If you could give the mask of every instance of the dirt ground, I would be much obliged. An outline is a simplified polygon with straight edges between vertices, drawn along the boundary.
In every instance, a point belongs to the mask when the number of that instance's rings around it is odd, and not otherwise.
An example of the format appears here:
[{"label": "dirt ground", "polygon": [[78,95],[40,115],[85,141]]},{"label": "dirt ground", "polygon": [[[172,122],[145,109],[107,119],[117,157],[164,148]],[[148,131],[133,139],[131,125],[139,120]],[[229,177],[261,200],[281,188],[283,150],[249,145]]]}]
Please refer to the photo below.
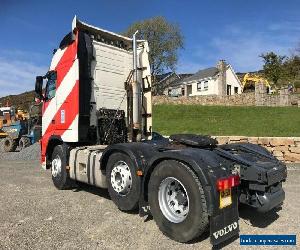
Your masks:
[{"label": "dirt ground", "polygon": [[[86,186],[71,190],[60,191],[55,189],[52,183],[50,172],[41,170],[38,161],[1,161],[0,166],[0,249],[211,249],[208,233],[191,244],[180,244],[169,239],[160,232],[153,220],[145,221],[134,213],[125,213],[118,210],[108,196],[108,191]],[[289,166],[288,179],[284,186],[286,193],[286,200],[281,210],[263,215],[258,214],[246,208],[240,208],[240,234],[296,234],[299,242],[300,220],[299,197],[300,183],[300,165],[297,166]],[[248,249],[239,245],[239,239],[224,245],[225,249]],[[263,247],[263,249],[274,249],[274,247]]]}]

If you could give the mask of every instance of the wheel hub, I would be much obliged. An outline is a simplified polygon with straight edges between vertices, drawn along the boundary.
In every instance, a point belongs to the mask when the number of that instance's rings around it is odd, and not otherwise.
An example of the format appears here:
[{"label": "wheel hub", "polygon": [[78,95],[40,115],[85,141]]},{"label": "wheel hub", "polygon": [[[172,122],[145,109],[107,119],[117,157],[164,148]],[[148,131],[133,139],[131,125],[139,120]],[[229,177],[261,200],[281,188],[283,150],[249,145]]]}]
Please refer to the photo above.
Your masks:
[{"label": "wheel hub", "polygon": [[162,181],[159,188],[158,197],[159,205],[162,212],[166,218],[170,221],[174,223],[179,223],[185,220],[188,214],[189,210],[189,199],[188,194],[183,184],[177,179],[173,177],[168,177]]},{"label": "wheel hub", "polygon": [[132,178],[129,166],[123,161],[117,161],[119,162],[115,163],[113,168],[111,172],[111,183],[113,190],[122,195],[125,195],[129,193],[131,189],[132,185]]},{"label": "wheel hub", "polygon": [[61,160],[59,156],[58,156],[52,160],[52,166],[51,168],[52,176],[55,177],[59,174],[61,173]]}]

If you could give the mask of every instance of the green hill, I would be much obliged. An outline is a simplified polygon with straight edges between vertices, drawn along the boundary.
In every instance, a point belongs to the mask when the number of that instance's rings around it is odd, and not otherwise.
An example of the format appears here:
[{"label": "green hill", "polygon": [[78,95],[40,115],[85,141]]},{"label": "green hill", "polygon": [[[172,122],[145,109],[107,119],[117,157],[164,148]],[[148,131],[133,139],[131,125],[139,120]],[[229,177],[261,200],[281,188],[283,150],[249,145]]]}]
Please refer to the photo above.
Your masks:
[{"label": "green hill", "polygon": [[3,97],[0,97],[0,107],[4,106],[8,103],[9,106],[14,106],[14,107],[23,109],[28,111],[30,106],[34,101],[35,93],[34,91],[28,91],[30,92],[26,92],[19,94],[15,95],[11,95]]}]

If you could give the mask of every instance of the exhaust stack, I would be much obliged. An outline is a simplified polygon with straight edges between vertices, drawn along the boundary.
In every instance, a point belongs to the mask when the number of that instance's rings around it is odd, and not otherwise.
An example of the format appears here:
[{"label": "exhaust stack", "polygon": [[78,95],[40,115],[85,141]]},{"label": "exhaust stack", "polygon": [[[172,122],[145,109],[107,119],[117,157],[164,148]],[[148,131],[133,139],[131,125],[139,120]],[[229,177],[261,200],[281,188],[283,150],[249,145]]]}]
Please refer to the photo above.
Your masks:
[{"label": "exhaust stack", "polygon": [[136,35],[139,31],[136,31],[133,36],[133,66],[134,72],[133,76],[132,89],[132,97],[133,101],[132,112],[133,126],[134,134],[133,139],[134,137],[137,142],[141,139],[141,130],[140,132],[141,124],[141,84],[138,79],[138,64],[137,60],[138,60],[137,48],[137,44]]}]

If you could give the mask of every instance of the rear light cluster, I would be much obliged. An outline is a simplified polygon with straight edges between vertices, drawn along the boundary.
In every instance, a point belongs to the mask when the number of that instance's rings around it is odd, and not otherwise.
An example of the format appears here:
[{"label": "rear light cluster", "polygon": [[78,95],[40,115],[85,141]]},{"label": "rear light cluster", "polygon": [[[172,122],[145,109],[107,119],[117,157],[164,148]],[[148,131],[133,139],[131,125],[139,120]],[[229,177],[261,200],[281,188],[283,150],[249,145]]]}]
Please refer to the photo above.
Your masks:
[{"label": "rear light cluster", "polygon": [[217,182],[217,190],[219,191],[223,191],[239,185],[240,183],[240,179],[239,175],[233,175],[227,178],[218,179]]}]

